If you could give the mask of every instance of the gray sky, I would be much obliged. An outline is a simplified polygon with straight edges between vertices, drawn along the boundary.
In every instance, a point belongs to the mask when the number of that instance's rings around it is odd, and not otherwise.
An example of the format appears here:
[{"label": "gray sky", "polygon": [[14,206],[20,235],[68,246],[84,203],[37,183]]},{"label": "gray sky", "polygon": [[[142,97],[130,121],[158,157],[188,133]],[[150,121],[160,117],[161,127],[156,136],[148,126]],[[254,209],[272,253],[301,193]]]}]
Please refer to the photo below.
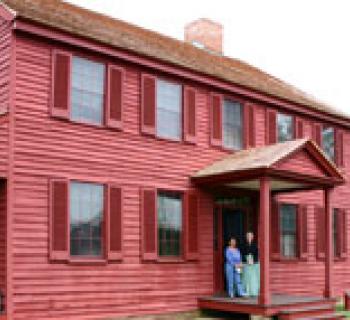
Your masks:
[{"label": "gray sky", "polygon": [[183,39],[183,28],[185,24],[201,17],[210,18],[224,24],[224,47],[225,55],[240,59],[250,63],[292,84],[338,109],[342,110],[350,115],[350,48],[349,44],[350,22],[350,0],[178,0],[174,1],[155,0],[69,0],[69,2],[88,8],[179,39]]}]

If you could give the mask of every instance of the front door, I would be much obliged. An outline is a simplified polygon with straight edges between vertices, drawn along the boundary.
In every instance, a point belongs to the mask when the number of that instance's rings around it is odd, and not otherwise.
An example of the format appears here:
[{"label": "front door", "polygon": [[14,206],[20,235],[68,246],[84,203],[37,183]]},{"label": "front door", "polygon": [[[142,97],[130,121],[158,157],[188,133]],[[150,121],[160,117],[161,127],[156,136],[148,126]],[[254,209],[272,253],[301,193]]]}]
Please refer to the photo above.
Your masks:
[{"label": "front door", "polygon": [[225,262],[224,255],[225,249],[230,238],[233,237],[237,239],[239,248],[243,244],[246,232],[249,230],[255,231],[256,227],[256,221],[255,212],[250,205],[242,206],[229,206],[219,205],[215,207],[215,240],[214,247],[215,245],[214,260],[215,265],[214,272],[214,284],[215,292],[219,294],[225,292],[224,263]]},{"label": "front door", "polygon": [[245,231],[244,224],[244,219],[245,217],[243,209],[237,209],[223,208],[222,213],[222,218],[223,240],[223,250],[227,245],[229,241],[232,237],[236,238],[238,246],[240,246],[244,240],[244,235]]}]

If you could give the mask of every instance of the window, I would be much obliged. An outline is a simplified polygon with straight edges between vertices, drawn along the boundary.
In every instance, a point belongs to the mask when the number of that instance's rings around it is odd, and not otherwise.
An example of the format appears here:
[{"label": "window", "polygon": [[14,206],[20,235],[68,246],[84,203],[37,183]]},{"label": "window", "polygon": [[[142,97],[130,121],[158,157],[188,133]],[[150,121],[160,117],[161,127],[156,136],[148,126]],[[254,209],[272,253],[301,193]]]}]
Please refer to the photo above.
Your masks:
[{"label": "window", "polygon": [[81,122],[85,122],[95,124],[102,124],[103,118],[104,93],[105,77],[105,65],[100,63],[93,62],[79,57],[72,57],[72,70],[71,93],[71,119]]},{"label": "window", "polygon": [[334,161],[335,155],[335,139],[334,128],[332,127],[324,127],[322,130],[322,148],[325,153],[330,160]]},{"label": "window", "polygon": [[225,99],[223,105],[223,144],[226,148],[238,150],[242,149],[243,142],[242,139],[242,107],[239,103],[229,100]]},{"label": "window", "polygon": [[70,183],[70,252],[71,256],[102,256],[102,231],[103,211],[104,207],[103,202],[103,186],[98,184],[75,182]]},{"label": "window", "polygon": [[293,121],[293,117],[289,115],[278,113],[277,116],[277,138],[278,142],[283,142],[288,141],[293,139],[294,127]]},{"label": "window", "polygon": [[280,235],[281,255],[286,258],[295,258],[297,255],[297,209],[296,205],[286,204],[282,204],[280,207]]},{"label": "window", "polygon": [[183,212],[182,196],[181,194],[160,192],[162,193],[158,193],[158,253],[160,257],[180,257],[182,253],[182,210]]},{"label": "window", "polygon": [[157,88],[156,92],[157,98],[157,134],[159,137],[175,139],[180,140],[182,136],[182,86],[180,85],[162,80],[157,80]]}]

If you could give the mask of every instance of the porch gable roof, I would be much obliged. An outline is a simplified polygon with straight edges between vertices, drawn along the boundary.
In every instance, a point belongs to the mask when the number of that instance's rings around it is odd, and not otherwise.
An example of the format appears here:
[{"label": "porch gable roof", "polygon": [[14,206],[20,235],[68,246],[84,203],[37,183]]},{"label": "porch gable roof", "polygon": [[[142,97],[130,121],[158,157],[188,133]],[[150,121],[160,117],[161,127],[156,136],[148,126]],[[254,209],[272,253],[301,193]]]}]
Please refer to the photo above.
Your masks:
[{"label": "porch gable roof", "polygon": [[233,182],[238,181],[251,180],[259,176],[266,175],[272,176],[277,179],[304,182],[310,187],[310,185],[317,186],[323,185],[328,186],[333,186],[344,183],[345,180],[341,172],[332,161],[329,160],[325,154],[312,140],[305,138],[275,144],[236,152],[196,172],[192,177],[193,181],[200,184],[208,183],[211,181]]}]

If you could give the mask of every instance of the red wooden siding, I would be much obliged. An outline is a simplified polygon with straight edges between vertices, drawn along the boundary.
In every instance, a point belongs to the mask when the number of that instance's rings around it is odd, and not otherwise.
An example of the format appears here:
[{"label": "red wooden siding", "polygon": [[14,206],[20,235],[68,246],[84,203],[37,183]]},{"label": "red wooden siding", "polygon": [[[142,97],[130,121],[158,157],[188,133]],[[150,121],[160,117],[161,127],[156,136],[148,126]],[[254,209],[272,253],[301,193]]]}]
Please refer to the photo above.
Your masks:
[{"label": "red wooden siding", "polygon": [[11,46],[11,39],[12,41],[11,32],[11,22],[4,20],[0,18],[0,176],[6,176],[7,171],[8,157],[8,135],[9,133],[7,112],[9,108],[10,98],[10,68]]},{"label": "red wooden siding", "polygon": [[2,294],[6,294],[6,284],[7,276],[6,278],[7,273],[6,264],[7,259],[6,258],[7,252],[6,247],[7,243],[6,239],[6,235],[7,227],[6,229],[7,213],[7,183],[3,179],[0,183],[0,290]]},{"label": "red wooden siding", "polygon": [[[197,306],[196,296],[210,294],[213,286],[212,259],[212,207],[209,194],[202,194],[200,207],[199,260],[182,263],[165,263],[143,262],[141,258],[140,187],[157,187],[168,190],[184,190],[189,188],[188,175],[228,153],[208,147],[209,123],[208,92],[201,90],[197,92],[197,143],[195,147],[191,144],[176,143],[140,135],[141,72],[134,68],[125,68],[125,74],[123,111],[125,115],[123,122],[123,131],[75,123],[50,117],[49,111],[51,52],[50,47],[32,40],[19,38],[17,51],[18,73],[16,91],[16,116],[15,173],[15,216],[13,238],[15,245],[13,256],[13,270],[15,294],[14,301],[15,319],[42,318],[66,319],[75,316],[80,319],[105,318],[125,315],[193,310]],[[112,183],[123,187],[123,261],[99,265],[75,265],[49,261],[48,238],[48,211],[49,179],[62,177],[100,183]]]},{"label": "red wooden siding", "polygon": [[[143,202],[140,190],[158,188],[166,190],[185,191],[191,188],[188,177],[196,171],[229,153],[219,148],[211,148],[211,143],[221,145],[222,133],[217,124],[221,122],[221,112],[212,113],[211,94],[206,87],[196,89],[196,145],[159,139],[140,134],[140,125],[143,132],[154,135],[155,131],[155,82],[150,78],[142,77],[143,71],[134,66],[124,66],[124,80],[122,93],[123,131],[75,123],[51,117],[50,112],[52,53],[50,45],[27,37],[19,37],[17,44],[16,111],[14,177],[15,198],[13,216],[13,256],[14,320],[47,318],[58,319],[76,318],[85,319],[150,314],[164,312],[193,310],[197,305],[196,297],[213,293],[213,207],[212,196],[203,191],[199,193],[198,219],[200,226],[198,237],[198,260],[175,263],[158,263],[142,260],[143,233],[143,221],[140,214]],[[54,178],[67,178],[115,185],[123,187],[123,251],[122,260],[93,265],[81,263],[77,265],[59,262],[51,263],[49,259],[49,182]],[[307,294],[321,294],[324,280],[323,262],[316,259],[316,207],[321,205],[321,192],[309,192],[283,196],[278,199],[298,204],[307,204],[307,261],[287,262],[274,260],[271,265],[272,291],[277,292]],[[267,131],[266,106],[255,105],[255,144],[260,146],[266,143]],[[350,284],[350,267],[346,261],[336,262],[337,293]],[[349,208],[350,187],[338,187],[333,200],[341,208]],[[347,169],[350,165],[350,151],[345,147],[344,164]],[[305,159],[293,159],[300,164],[292,169],[303,171]],[[310,135],[312,118],[305,122],[305,134]],[[350,144],[348,132],[344,132],[344,147]],[[211,136],[211,123],[216,125],[215,135]],[[305,286],[306,281],[313,284]]]}]

